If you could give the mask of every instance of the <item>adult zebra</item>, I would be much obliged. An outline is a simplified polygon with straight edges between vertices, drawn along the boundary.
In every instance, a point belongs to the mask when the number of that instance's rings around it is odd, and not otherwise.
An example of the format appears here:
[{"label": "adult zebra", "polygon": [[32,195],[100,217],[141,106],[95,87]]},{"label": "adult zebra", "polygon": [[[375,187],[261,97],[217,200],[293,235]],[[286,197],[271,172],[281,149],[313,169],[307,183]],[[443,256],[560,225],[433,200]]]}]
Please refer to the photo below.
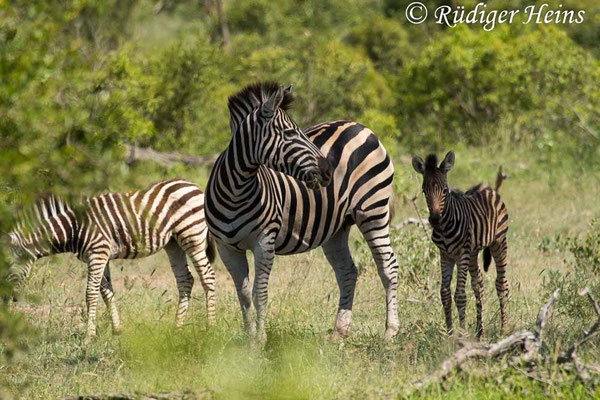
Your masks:
[{"label": "adult zebra", "polygon": [[[241,306],[245,328],[251,334],[257,333],[259,341],[266,341],[265,328],[268,282],[275,254],[296,254],[321,246],[335,273],[340,292],[339,305],[334,334],[345,337],[348,333],[357,274],[348,246],[348,238],[351,226],[356,224],[370,246],[387,297],[386,338],[394,336],[399,328],[396,293],[398,266],[389,238],[389,202],[392,194],[393,166],[384,148],[372,132],[360,124],[349,121],[337,121],[320,124],[303,133],[286,112],[292,101],[291,91],[271,82],[251,84],[229,98],[230,124],[233,135],[231,142],[215,163],[206,190],[206,215],[209,228],[216,239],[220,255],[233,279]],[[255,279],[251,296],[245,250],[252,250],[255,260]],[[252,323],[250,312],[252,300],[257,312],[256,328]]]},{"label": "adult zebra", "polygon": [[99,291],[110,312],[113,328],[117,333],[120,329],[120,322],[115,302],[108,262],[112,259],[131,259],[147,257],[164,248],[169,258],[176,280],[179,293],[177,316],[177,327],[183,324],[193,284],[193,278],[188,268],[186,254],[190,257],[205,290],[208,320],[212,324],[215,318],[214,272],[211,266],[215,251],[210,244],[204,214],[204,193],[195,185],[182,179],[173,179],[156,183],[144,190],[130,193],[109,193],[85,199],[79,208],[73,207],[55,195],[41,197],[30,212],[24,214],[10,234],[12,256],[17,263],[9,269],[8,279],[18,287],[31,270],[33,263],[41,257],[61,253],[74,252],[80,260],[88,264],[88,277],[86,293],[86,301],[88,310],[87,341],[96,335],[96,305]]},{"label": "adult zebra", "polygon": [[450,150],[439,165],[437,157],[433,154],[429,155],[425,161],[415,155],[411,162],[416,172],[423,175],[423,189],[430,215],[429,220],[433,229],[432,240],[440,250],[441,268],[442,272],[441,295],[448,334],[453,334],[451,283],[454,267],[457,263],[457,282],[455,292],[455,301],[459,317],[460,327],[464,330],[466,301],[465,285],[468,271],[471,276],[471,284],[476,298],[477,316],[477,324],[476,333],[479,338],[483,333],[482,310],[483,283],[477,260],[478,254],[482,249],[484,253],[484,270],[488,271],[492,255],[495,261],[497,273],[496,288],[501,310],[501,330],[505,329],[506,321],[505,303],[508,297],[508,286],[505,275],[506,271],[508,215],[505,205],[497,191],[505,176],[500,168],[495,190],[481,184],[474,186],[465,193],[455,190],[450,190],[447,179],[447,174],[454,166],[455,154]]}]

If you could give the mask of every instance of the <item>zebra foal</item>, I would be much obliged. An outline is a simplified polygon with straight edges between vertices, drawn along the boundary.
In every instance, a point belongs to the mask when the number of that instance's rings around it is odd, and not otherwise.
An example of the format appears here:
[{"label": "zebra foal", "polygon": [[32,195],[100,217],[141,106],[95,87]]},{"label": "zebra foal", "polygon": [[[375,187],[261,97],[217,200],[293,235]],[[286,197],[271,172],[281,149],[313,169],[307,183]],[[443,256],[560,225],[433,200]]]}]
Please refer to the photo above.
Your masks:
[{"label": "zebra foal", "polygon": [[18,220],[16,227],[9,235],[11,242],[10,247],[14,263],[9,270],[8,279],[18,288],[29,274],[35,261],[43,257],[60,253],[75,253],[80,260],[88,264],[88,278],[86,292],[86,302],[88,311],[87,336],[88,341],[96,335],[96,310],[99,291],[110,312],[114,332],[119,332],[121,328],[110,275],[109,261],[113,259],[133,259],[147,257],[164,248],[167,253],[176,281],[179,293],[177,316],[177,327],[183,324],[193,284],[193,278],[188,268],[186,255],[190,257],[205,291],[208,320],[212,324],[215,318],[214,272],[211,266],[215,251],[210,245],[204,214],[204,194],[197,186],[184,180],[174,179],[156,183],[144,190],[128,193],[109,193],[84,199],[80,207],[73,207],[55,195],[41,197],[32,209]]},{"label": "zebra foal", "polygon": [[[386,293],[386,339],[394,336],[399,328],[396,293],[398,266],[389,238],[389,208],[394,170],[390,159],[380,142],[368,128],[351,121],[336,121],[320,124],[303,132],[286,112],[292,101],[291,91],[271,82],[262,82],[248,86],[229,98],[230,124],[232,132],[231,142],[215,163],[206,188],[206,217],[209,228],[216,240],[220,256],[232,277],[237,291],[246,330],[261,341],[266,341],[265,323],[269,277],[275,255],[297,254],[321,246],[334,270],[340,293],[334,334],[344,337],[348,335],[357,276],[357,271],[348,248],[348,238],[351,226],[356,224],[369,245]],[[255,260],[255,280],[251,289],[246,250],[253,251]],[[253,302],[256,309],[257,319],[255,326],[249,313]]]},{"label": "zebra foal", "polygon": [[[484,270],[487,272],[493,256],[496,264],[497,275],[495,284],[500,303],[501,319],[501,331],[506,327],[506,316],[505,307],[508,296],[508,286],[506,278],[508,214],[504,203],[496,190],[481,184],[474,186],[465,193],[449,188],[447,174],[453,168],[455,157],[451,150],[439,165],[437,157],[433,154],[429,155],[424,162],[419,156],[413,156],[412,165],[416,172],[423,175],[423,190],[429,211],[429,221],[433,229],[432,240],[440,250],[441,268],[442,272],[441,293],[448,335],[453,333],[451,282],[454,268],[457,264],[457,282],[454,297],[459,317],[460,327],[465,329],[465,317],[466,299],[465,286],[468,272],[471,277],[472,288],[475,294],[477,311],[477,324],[476,333],[479,338],[483,333],[482,307],[483,282],[477,260],[478,253],[483,249],[484,257]],[[505,176],[500,173],[497,189]]]}]

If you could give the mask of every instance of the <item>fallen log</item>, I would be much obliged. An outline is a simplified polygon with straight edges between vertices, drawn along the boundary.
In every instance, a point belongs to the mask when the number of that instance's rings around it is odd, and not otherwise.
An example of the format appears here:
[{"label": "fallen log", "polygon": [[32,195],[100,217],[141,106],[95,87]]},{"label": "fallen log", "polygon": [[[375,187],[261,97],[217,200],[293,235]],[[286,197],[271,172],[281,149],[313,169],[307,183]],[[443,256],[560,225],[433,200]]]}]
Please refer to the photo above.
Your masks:
[{"label": "fallen log", "polygon": [[557,299],[560,292],[558,288],[539,312],[536,324],[536,333],[525,330],[519,331],[495,343],[465,342],[461,341],[462,348],[457,351],[443,362],[435,372],[417,381],[413,382],[413,387],[420,388],[444,379],[454,371],[460,368],[466,362],[473,359],[489,359],[497,357],[515,349],[519,349],[524,352],[523,356],[530,359],[536,356],[541,346],[542,335],[551,306]]},{"label": "fallen log", "polygon": [[213,164],[219,156],[217,155],[199,156],[195,156],[174,152],[161,152],[149,147],[141,147],[134,145],[127,145],[127,163],[132,164],[133,162],[141,160],[152,161],[159,164],[167,166],[172,166],[176,164],[182,164],[190,166],[209,166]]},{"label": "fallen log", "polygon": [[[552,355],[544,355],[540,354],[544,337],[544,331],[552,306],[559,296],[560,290],[556,290],[540,310],[536,320],[535,331],[521,330],[495,343],[461,342],[462,348],[458,350],[443,362],[436,371],[412,383],[412,388],[419,389],[434,383],[445,380],[452,372],[461,370],[464,364],[471,360],[494,359],[513,351],[519,351],[520,355],[513,357],[504,368],[513,368],[522,372],[528,377],[543,382],[550,382],[546,379],[542,379],[536,368],[553,363],[559,365],[561,369],[574,371],[580,381],[587,382],[591,378],[590,373],[600,374],[600,365],[586,364],[578,358],[577,352],[580,347],[594,338],[600,336],[600,305],[587,288],[578,293],[582,296],[586,295],[596,314],[597,318],[593,325],[585,331],[582,337],[555,359]],[[528,367],[529,371],[523,371],[518,367],[524,365]]]}]

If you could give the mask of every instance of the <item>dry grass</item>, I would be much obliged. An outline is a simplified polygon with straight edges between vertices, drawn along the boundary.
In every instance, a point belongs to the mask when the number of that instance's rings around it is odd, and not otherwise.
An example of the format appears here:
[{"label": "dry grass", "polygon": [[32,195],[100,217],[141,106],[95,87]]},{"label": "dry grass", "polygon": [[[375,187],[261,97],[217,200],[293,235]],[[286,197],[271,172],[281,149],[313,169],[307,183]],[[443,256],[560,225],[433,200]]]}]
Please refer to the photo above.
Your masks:
[{"label": "dry grass", "polygon": [[[165,254],[137,261],[115,261],[110,264],[125,332],[121,337],[111,336],[108,314],[100,318],[99,337],[91,347],[83,347],[85,267],[71,256],[59,256],[39,261],[25,291],[25,301],[15,306],[39,334],[29,341],[29,351],[14,364],[0,369],[8,378],[9,390],[26,398],[53,398],[76,394],[125,391],[198,390],[209,389],[216,398],[372,398],[405,396],[408,383],[427,373],[456,348],[455,339],[445,337],[439,290],[439,266],[426,258],[432,245],[417,227],[396,234],[402,269],[415,268],[418,280],[402,280],[399,292],[401,330],[393,344],[382,343],[385,313],[383,289],[365,246],[354,231],[352,242],[360,274],[356,292],[351,337],[342,343],[331,339],[338,293],[334,275],[320,250],[301,255],[277,258],[271,278],[268,323],[269,340],[264,351],[251,347],[241,331],[241,317],[233,285],[221,262],[216,263],[218,286],[218,325],[210,330],[205,327],[204,296],[200,284],[196,284],[186,326],[180,333],[173,330],[177,290]],[[575,235],[587,231],[590,218],[600,216],[598,175],[594,174],[558,177],[506,156],[505,168],[512,177],[501,190],[511,217],[508,277],[512,295],[508,308],[509,330],[531,326],[545,294],[542,287],[548,270],[566,270],[569,263],[568,251],[556,248],[541,252],[540,243],[544,240],[551,242],[557,233]],[[591,394],[586,387],[575,383],[571,388],[546,386],[515,371],[492,377],[485,376],[486,364],[482,364],[481,376],[471,374],[410,395],[416,397],[500,398],[506,395],[544,397],[548,395],[574,397]],[[479,181],[492,181],[497,166],[483,154],[457,152],[457,169],[450,175],[453,186],[465,189]],[[484,319],[487,340],[499,337],[499,307],[493,283],[495,276],[493,267],[485,277]],[[396,163],[400,185],[409,196],[419,191],[419,182],[408,172],[409,164]],[[411,204],[399,197],[396,212],[397,219],[415,215]],[[474,333],[475,309],[469,290],[466,335]],[[413,253],[407,254],[404,244],[410,244]]]}]

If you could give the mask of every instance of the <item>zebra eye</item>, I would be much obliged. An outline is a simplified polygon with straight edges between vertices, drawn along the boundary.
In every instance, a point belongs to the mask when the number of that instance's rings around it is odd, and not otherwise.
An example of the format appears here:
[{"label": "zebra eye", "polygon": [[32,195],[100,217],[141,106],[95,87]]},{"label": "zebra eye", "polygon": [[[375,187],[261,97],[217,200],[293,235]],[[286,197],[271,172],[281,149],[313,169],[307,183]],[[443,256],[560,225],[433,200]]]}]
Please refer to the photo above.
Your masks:
[{"label": "zebra eye", "polygon": [[287,129],[283,131],[283,133],[284,137],[290,139],[296,136],[296,131],[293,129]]}]

